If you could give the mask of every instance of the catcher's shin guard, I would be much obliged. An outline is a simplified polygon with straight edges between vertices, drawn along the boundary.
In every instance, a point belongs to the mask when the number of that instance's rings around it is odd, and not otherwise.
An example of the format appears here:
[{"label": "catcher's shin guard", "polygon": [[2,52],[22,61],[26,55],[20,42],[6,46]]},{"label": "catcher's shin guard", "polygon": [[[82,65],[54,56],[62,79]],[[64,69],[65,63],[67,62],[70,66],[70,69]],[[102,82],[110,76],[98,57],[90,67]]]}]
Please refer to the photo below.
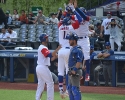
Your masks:
[{"label": "catcher's shin guard", "polygon": [[70,85],[68,85],[67,88],[69,95],[69,99],[71,100],[75,100],[72,92],[72,86]]},{"label": "catcher's shin guard", "polygon": [[73,100],[82,100],[81,95],[81,93],[78,87],[74,86],[72,86],[72,91],[74,98]]}]

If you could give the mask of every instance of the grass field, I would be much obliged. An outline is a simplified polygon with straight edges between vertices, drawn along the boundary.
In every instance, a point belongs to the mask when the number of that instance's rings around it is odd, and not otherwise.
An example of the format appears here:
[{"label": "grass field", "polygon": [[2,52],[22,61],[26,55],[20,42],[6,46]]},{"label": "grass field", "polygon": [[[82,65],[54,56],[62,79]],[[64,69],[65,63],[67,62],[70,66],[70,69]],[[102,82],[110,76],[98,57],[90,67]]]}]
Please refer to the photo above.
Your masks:
[{"label": "grass field", "polygon": [[[0,100],[35,100],[35,92],[37,91],[22,90],[4,90],[0,89]],[[125,95],[113,95],[109,94],[111,95],[107,94],[97,94],[87,93],[89,94],[83,93],[82,96],[83,97],[82,100],[125,100]],[[55,99],[53,100],[61,100],[59,96],[59,93],[57,92],[55,92]],[[46,100],[46,92],[44,92],[43,97],[41,100]],[[67,98],[65,99],[63,100],[70,100]]]}]

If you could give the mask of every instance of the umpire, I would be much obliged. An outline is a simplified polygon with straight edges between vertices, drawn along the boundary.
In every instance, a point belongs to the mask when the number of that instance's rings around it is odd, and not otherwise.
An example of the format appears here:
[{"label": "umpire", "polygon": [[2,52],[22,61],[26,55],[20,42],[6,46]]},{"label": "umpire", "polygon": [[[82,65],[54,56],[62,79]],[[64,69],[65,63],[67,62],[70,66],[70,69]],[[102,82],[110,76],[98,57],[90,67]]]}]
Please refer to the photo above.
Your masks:
[{"label": "umpire", "polygon": [[72,32],[69,33],[71,34],[67,35],[67,39],[69,39],[69,43],[71,47],[72,45],[72,48],[70,52],[68,63],[69,68],[68,79],[68,89],[67,87],[68,91],[70,100],[83,100],[81,99],[80,84],[80,79],[82,75],[82,68],[81,70],[82,65],[83,55],[81,47],[77,45],[78,37],[76,33]]}]

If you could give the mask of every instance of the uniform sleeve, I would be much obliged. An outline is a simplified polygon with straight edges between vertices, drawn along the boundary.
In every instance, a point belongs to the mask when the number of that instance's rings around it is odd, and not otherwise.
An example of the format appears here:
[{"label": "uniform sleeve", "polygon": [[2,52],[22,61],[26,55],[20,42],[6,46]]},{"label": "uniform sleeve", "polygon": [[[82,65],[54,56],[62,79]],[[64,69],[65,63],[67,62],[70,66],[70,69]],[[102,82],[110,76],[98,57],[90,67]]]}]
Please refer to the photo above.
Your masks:
[{"label": "uniform sleeve", "polygon": [[90,20],[89,16],[88,16],[82,11],[78,8],[75,9],[78,13],[84,20],[89,21]]},{"label": "uniform sleeve", "polygon": [[72,25],[74,29],[78,29],[79,28],[79,24],[78,20],[75,20],[73,24],[72,22]]},{"label": "uniform sleeve", "polygon": [[81,23],[82,22],[82,18],[75,10],[74,12],[77,18],[79,23]]},{"label": "uniform sleeve", "polygon": [[44,56],[45,57],[52,57],[52,55],[48,49],[44,48],[41,50],[41,52]]}]

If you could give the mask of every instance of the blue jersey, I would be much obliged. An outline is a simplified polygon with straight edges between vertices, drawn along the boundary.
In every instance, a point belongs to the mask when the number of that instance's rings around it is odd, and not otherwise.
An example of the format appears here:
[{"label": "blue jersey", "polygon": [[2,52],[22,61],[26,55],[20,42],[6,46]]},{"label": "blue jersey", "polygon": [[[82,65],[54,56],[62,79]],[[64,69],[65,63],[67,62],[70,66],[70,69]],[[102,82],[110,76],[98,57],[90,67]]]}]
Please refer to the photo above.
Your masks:
[{"label": "blue jersey", "polygon": [[68,63],[68,65],[70,68],[75,66],[77,62],[81,62],[82,64],[83,58],[83,54],[82,50],[80,46],[76,46],[72,48],[70,52]]},{"label": "blue jersey", "polygon": [[93,59],[96,54],[97,53],[93,52],[90,54],[90,61],[93,60]]}]

